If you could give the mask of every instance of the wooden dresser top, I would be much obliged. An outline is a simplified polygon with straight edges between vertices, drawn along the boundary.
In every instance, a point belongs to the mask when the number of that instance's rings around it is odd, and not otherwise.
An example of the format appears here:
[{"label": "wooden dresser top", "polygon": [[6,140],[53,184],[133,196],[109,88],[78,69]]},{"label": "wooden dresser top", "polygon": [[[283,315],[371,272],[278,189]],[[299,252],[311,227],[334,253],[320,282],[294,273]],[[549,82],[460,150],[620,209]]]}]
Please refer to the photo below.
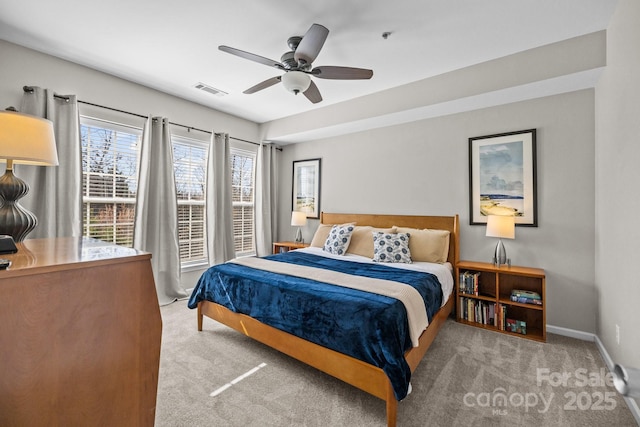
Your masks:
[{"label": "wooden dresser top", "polygon": [[151,254],[134,249],[124,247],[85,237],[65,237],[61,238],[28,239],[16,244],[18,252],[14,254],[1,254],[0,258],[5,258],[11,260],[12,264],[7,270],[0,270],[0,279],[31,274],[38,274],[65,269],[82,268],[103,264],[108,264],[116,262],[123,262],[150,258]]}]

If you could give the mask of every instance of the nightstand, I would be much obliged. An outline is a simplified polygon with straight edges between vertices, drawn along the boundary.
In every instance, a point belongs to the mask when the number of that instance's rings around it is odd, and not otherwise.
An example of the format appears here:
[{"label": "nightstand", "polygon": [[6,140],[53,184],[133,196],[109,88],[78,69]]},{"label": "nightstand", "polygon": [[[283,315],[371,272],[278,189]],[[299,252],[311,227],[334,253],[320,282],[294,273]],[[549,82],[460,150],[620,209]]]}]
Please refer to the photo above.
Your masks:
[{"label": "nightstand", "polygon": [[308,243],[300,242],[292,242],[273,242],[273,253],[275,254],[283,252],[286,252],[290,250],[308,247],[309,245]]}]

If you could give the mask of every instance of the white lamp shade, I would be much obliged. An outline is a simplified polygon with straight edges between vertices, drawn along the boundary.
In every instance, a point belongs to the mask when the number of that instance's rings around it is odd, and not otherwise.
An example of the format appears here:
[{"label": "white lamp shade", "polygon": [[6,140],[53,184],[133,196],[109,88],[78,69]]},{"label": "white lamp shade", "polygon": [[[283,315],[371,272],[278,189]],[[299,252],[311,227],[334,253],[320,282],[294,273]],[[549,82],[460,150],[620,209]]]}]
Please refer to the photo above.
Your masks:
[{"label": "white lamp shade", "polygon": [[515,238],[515,216],[510,216],[490,215],[487,217],[486,236],[489,237],[493,237],[513,239]]},{"label": "white lamp shade", "polygon": [[38,165],[58,165],[58,160],[52,121],[37,117],[10,111],[0,111],[0,157],[1,161],[11,160],[15,163]]},{"label": "white lamp shade", "polygon": [[294,226],[305,226],[307,222],[307,217],[305,212],[295,211],[292,212],[291,221],[291,225]]},{"label": "white lamp shade", "polygon": [[281,80],[285,88],[289,91],[294,93],[305,92],[309,88],[311,81],[310,77],[306,73],[299,71],[289,71],[282,76]]}]

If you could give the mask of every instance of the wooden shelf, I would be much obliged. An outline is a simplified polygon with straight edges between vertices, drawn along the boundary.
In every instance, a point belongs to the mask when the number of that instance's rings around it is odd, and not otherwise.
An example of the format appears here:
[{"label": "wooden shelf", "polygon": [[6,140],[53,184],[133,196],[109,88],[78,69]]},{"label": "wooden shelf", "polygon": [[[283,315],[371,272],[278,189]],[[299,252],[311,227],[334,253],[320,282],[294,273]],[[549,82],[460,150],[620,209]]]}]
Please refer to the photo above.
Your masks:
[{"label": "wooden shelf", "polygon": [[491,296],[482,295],[468,294],[459,291],[458,296],[461,296],[480,300],[491,301],[495,301],[496,298]]},{"label": "wooden shelf", "polygon": [[[456,319],[460,323],[543,342],[546,342],[546,314],[545,273],[543,269],[518,266],[502,266],[498,267],[489,263],[466,261],[461,261],[456,266]],[[473,307],[475,316],[475,307],[481,307],[487,312],[491,306],[496,316],[502,305],[506,310],[506,318],[526,322],[526,334],[506,330],[493,323],[486,324],[481,321],[473,321],[463,316],[465,305]],[[511,293],[514,289],[531,291],[539,294],[542,301],[541,305],[516,302],[510,299]],[[479,273],[477,280],[477,293],[466,293],[461,290],[461,275],[467,272],[472,274]]]},{"label": "wooden shelf", "polygon": [[505,305],[508,305],[522,307],[528,309],[540,310],[544,310],[544,309],[543,305],[529,304],[525,303],[521,303],[510,300],[510,299],[501,298],[500,297],[499,302]]}]

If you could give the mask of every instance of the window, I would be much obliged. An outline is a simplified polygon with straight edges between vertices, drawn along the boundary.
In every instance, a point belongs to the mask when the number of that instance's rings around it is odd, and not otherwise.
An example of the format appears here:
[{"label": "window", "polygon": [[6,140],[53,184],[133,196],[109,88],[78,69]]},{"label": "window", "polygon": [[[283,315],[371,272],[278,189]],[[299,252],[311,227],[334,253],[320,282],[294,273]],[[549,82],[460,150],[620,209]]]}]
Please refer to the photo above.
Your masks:
[{"label": "window", "polygon": [[255,153],[248,151],[237,149],[231,149],[232,196],[234,236],[234,242],[236,254],[238,256],[255,254],[254,233],[254,175]]},{"label": "window", "polygon": [[[133,247],[133,237],[139,154],[142,129],[82,116],[81,122],[82,161],[83,169],[83,235],[129,247]],[[183,267],[201,265],[207,262],[206,236],[205,193],[206,163],[208,144],[201,141],[173,135],[172,142],[178,205],[178,220],[180,259]],[[234,240],[236,253],[238,256],[255,254],[254,235],[254,175],[255,152],[232,148],[231,153]]]},{"label": "window", "polygon": [[205,179],[207,148],[207,144],[203,142],[176,136],[172,136],[172,140],[174,160],[174,167],[178,205],[178,218],[180,257],[183,267],[207,262],[205,216]]},{"label": "window", "polygon": [[133,246],[133,234],[137,180],[138,150],[142,133],[140,129],[82,117],[81,122],[81,134],[83,177],[83,235],[129,247]]}]

